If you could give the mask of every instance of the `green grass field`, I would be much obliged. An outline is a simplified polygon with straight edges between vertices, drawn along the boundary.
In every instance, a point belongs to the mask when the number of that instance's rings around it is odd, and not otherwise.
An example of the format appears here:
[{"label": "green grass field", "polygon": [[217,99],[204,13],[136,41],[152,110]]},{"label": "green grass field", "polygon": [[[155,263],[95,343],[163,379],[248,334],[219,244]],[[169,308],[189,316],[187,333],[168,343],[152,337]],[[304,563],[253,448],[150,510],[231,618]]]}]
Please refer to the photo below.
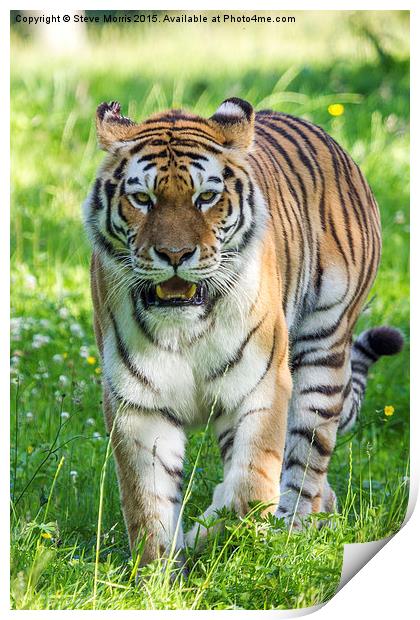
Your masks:
[{"label": "green grass field", "polygon": [[[11,602],[13,609],[261,609],[307,607],[332,597],[340,579],[343,543],[375,540],[398,530],[404,518],[408,494],[409,400],[409,353],[408,342],[409,294],[408,271],[409,250],[408,17],[397,12],[364,16],[384,45],[380,50],[361,32],[359,15],[309,12],[298,16],[296,25],[267,26],[115,28],[93,31],[91,44],[78,55],[64,59],[50,55],[30,41],[12,36],[12,282],[11,493],[12,501]],[[106,461],[107,442],[101,411],[101,371],[93,336],[88,274],[89,248],[82,228],[80,207],[103,155],[97,150],[93,118],[98,102],[119,99],[125,112],[138,120],[155,111],[176,105],[210,116],[224,98],[235,95],[250,100],[257,109],[270,107],[310,119],[327,129],[361,165],[381,206],[383,230],[383,259],[369,304],[357,328],[390,323],[402,329],[408,340],[402,355],[381,361],[373,368],[360,420],[353,433],[340,437],[331,465],[330,482],[337,492],[342,513],[332,518],[332,527],[316,528],[312,523],[300,533],[290,535],[281,522],[257,516],[240,521],[224,513],[225,531],[199,552],[189,552],[190,572],[188,579],[171,581],[156,562],[142,570],[145,579],[135,586],[135,558],[129,557],[112,460]],[[185,486],[195,465],[195,471],[184,517],[187,526],[207,506],[215,483],[221,479],[221,462],[212,433],[204,430],[192,434],[186,462]],[[330,103],[343,103],[345,112],[336,118],[327,113]],[[394,415],[384,416],[384,406],[394,406]]]}]

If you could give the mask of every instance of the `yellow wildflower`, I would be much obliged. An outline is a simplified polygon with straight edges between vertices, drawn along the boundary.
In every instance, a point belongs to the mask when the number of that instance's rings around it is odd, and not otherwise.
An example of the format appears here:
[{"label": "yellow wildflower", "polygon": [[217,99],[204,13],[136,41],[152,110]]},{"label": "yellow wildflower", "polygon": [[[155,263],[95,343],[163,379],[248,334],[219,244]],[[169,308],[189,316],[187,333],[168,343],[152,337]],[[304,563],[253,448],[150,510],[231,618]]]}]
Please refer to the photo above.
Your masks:
[{"label": "yellow wildflower", "polygon": [[96,358],[93,356],[88,356],[86,359],[87,363],[91,365],[94,365],[96,362]]},{"label": "yellow wildflower", "polygon": [[389,405],[388,405],[384,407],[384,414],[389,417],[393,415],[395,410],[393,406]]},{"label": "yellow wildflower", "polygon": [[42,531],[41,536],[46,539],[51,539],[52,537],[50,533],[48,532],[43,532]]},{"label": "yellow wildflower", "polygon": [[102,369],[99,367],[98,367],[95,369],[95,373],[99,375],[100,373],[101,375]]},{"label": "yellow wildflower", "polygon": [[68,353],[66,352],[65,351],[62,355],[65,360],[68,356]]},{"label": "yellow wildflower", "polygon": [[330,104],[328,107],[328,111],[330,115],[335,116],[341,116],[344,112],[344,105],[339,103],[333,103],[335,104]]},{"label": "yellow wildflower", "polygon": [[32,453],[34,449],[32,445],[29,445],[27,448],[27,452],[29,455],[32,454]]}]

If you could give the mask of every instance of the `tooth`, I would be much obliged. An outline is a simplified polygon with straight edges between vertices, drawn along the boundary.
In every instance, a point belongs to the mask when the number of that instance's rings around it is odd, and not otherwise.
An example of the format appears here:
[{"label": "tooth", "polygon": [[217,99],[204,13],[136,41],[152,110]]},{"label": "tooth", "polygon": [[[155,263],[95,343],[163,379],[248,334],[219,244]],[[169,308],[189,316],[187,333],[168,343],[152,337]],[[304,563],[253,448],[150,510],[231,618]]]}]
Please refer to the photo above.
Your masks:
[{"label": "tooth", "polygon": [[186,292],[186,297],[190,299],[191,298],[195,295],[197,288],[196,284],[192,284],[187,293]]},{"label": "tooth", "polygon": [[157,285],[156,288],[156,292],[157,296],[161,299],[165,299],[166,298],[166,294],[165,293],[160,285]]}]

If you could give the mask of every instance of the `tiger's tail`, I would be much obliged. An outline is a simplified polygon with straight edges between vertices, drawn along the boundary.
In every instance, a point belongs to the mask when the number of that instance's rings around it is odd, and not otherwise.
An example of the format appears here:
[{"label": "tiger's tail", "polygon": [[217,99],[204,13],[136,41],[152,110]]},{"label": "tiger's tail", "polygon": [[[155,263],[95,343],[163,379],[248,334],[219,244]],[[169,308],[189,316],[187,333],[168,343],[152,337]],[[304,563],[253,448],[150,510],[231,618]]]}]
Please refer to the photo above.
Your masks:
[{"label": "tiger's tail", "polygon": [[387,326],[382,326],[369,329],[361,333],[355,340],[352,345],[351,354],[352,388],[351,393],[352,399],[340,421],[338,429],[341,434],[347,431],[354,425],[362,404],[366,388],[369,368],[382,356],[394,355],[398,353],[402,350],[404,343],[404,338],[402,333],[398,329]]}]

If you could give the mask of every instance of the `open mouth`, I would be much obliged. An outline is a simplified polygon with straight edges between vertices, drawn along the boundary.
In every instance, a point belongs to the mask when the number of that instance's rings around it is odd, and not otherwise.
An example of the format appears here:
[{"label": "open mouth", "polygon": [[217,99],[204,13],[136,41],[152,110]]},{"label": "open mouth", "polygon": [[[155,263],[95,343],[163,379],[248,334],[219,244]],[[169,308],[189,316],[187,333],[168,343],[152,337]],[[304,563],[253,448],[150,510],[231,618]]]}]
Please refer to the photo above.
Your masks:
[{"label": "open mouth", "polygon": [[177,276],[175,276],[170,279],[148,288],[143,291],[142,295],[146,306],[164,307],[191,306],[196,306],[203,305],[207,299],[207,289],[203,283],[193,283],[182,279]]}]

